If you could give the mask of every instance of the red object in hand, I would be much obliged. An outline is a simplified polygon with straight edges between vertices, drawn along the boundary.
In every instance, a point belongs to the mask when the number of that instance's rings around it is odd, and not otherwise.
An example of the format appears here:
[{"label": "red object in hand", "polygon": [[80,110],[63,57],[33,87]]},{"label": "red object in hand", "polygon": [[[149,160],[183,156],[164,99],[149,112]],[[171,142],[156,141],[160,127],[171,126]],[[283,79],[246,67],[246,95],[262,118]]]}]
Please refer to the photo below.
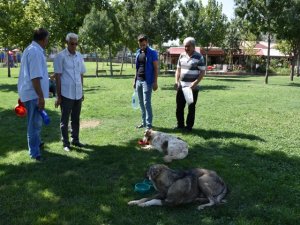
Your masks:
[{"label": "red object in hand", "polygon": [[22,100],[18,99],[18,103],[15,107],[15,112],[17,116],[21,117],[25,117],[27,115],[27,111],[24,105],[21,101]]},{"label": "red object in hand", "polygon": [[146,141],[145,143],[142,139],[138,141],[138,144],[141,145],[149,145],[149,142]]}]

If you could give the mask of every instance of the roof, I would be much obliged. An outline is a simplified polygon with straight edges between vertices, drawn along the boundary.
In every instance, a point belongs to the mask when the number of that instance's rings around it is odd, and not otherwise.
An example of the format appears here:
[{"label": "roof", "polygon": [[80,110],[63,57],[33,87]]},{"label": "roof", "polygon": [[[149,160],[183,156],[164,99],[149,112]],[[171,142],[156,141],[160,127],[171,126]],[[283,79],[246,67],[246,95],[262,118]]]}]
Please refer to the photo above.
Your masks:
[{"label": "roof", "polygon": [[[167,49],[167,53],[171,55],[179,55],[186,50],[185,49],[184,47],[169,47],[171,48]],[[208,56],[209,55],[213,56],[212,55],[216,56],[220,55],[224,55],[224,51],[222,49],[216,48],[210,48],[208,52]],[[206,54],[206,50],[203,48],[197,47],[194,49],[198,52],[202,52],[200,53],[204,55]]]}]

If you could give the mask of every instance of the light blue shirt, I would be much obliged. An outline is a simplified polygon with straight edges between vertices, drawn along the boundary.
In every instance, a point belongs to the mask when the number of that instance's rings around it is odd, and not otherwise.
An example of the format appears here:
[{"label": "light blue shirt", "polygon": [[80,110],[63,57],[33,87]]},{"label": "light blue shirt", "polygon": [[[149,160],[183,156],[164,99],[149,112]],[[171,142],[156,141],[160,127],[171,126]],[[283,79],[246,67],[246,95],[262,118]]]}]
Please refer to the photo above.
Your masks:
[{"label": "light blue shirt", "polygon": [[33,41],[24,51],[21,61],[21,66],[18,81],[18,90],[19,96],[22,102],[25,102],[31,100],[39,98],[36,92],[31,81],[36,78],[40,78],[40,82],[42,91],[44,96],[44,98],[48,98],[49,92],[49,80],[47,66],[46,58],[44,50],[37,42]]},{"label": "light blue shirt", "polygon": [[78,100],[82,98],[83,94],[82,89],[83,89],[82,85],[81,74],[84,74],[86,71],[83,58],[81,54],[78,52],[74,53],[76,54],[71,54],[68,50],[67,48],[62,51],[58,53],[54,59],[54,73],[61,74],[61,95],[64,97],[74,100]]}]

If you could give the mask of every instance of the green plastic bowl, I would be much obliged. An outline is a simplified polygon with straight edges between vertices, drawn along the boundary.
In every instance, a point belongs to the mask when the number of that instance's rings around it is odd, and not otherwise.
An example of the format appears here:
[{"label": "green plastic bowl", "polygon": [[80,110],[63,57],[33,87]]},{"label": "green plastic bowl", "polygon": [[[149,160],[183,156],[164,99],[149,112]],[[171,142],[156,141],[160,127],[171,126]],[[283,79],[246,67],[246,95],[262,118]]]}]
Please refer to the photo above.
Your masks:
[{"label": "green plastic bowl", "polygon": [[134,191],[139,193],[144,194],[149,193],[151,189],[151,186],[145,183],[137,183],[135,186],[135,187]]}]

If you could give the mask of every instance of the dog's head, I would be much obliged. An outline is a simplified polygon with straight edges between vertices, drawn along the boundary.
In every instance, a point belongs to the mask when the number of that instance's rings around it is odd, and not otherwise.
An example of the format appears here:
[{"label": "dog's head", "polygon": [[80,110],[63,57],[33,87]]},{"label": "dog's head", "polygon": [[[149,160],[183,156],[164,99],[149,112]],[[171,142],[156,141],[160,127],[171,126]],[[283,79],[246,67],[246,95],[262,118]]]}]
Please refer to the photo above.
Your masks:
[{"label": "dog's head", "polygon": [[167,170],[168,169],[169,169],[168,167],[162,164],[156,164],[151,166],[150,166],[147,172],[147,178],[152,181],[153,181],[160,176],[160,174]]},{"label": "dog's head", "polygon": [[153,130],[151,129],[147,129],[146,131],[145,129],[143,140],[143,142],[150,142],[153,138]]}]

